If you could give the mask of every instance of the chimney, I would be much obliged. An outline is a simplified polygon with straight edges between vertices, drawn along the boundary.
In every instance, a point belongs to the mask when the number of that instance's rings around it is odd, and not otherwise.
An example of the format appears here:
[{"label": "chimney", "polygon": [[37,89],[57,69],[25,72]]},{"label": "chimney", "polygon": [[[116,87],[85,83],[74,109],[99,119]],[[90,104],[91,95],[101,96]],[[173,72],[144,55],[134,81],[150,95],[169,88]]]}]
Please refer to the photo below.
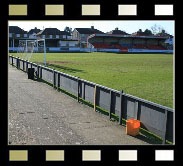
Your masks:
[{"label": "chimney", "polygon": [[94,30],[94,26],[91,26],[91,29]]},{"label": "chimney", "polygon": [[115,30],[118,30],[118,27],[116,27]]}]

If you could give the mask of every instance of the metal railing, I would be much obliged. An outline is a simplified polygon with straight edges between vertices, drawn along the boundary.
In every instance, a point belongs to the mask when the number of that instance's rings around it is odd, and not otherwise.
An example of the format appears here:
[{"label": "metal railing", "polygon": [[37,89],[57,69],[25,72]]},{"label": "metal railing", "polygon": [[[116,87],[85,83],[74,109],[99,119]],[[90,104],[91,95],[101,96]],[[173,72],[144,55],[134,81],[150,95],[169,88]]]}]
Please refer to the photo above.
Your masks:
[{"label": "metal railing", "polygon": [[26,72],[28,71],[28,68],[34,68],[36,73],[37,77],[50,83],[55,87],[63,89],[67,91],[76,96],[77,96],[78,100],[81,98],[90,103],[94,105],[95,111],[97,106],[108,111],[109,111],[109,119],[113,113],[119,117],[119,124],[122,125],[122,119],[128,120],[129,119],[136,119],[141,121],[141,127],[154,134],[162,138],[163,139],[162,143],[165,144],[166,140],[174,142],[174,109],[167,107],[127,94],[122,91],[118,91],[95,83],[87,81],[71,75],[61,72],[27,61],[20,59],[20,58],[9,55],[9,63]]}]

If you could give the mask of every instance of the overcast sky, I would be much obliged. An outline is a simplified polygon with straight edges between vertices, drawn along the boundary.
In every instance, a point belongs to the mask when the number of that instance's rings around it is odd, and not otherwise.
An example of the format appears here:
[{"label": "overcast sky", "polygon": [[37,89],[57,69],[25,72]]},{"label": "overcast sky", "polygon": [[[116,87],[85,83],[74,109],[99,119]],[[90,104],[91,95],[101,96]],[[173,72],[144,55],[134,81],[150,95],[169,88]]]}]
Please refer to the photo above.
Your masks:
[{"label": "overcast sky", "polygon": [[166,32],[172,35],[174,35],[174,21],[140,21],[134,20],[136,21],[114,20],[109,20],[105,21],[97,20],[99,21],[94,20],[84,21],[74,21],[76,20],[70,21],[35,21],[31,20],[33,21],[9,21],[9,26],[18,26],[26,31],[30,31],[28,30],[33,29],[36,27],[42,30],[44,28],[57,28],[62,31],[63,31],[66,26],[71,27],[73,31],[74,28],[89,28],[92,26],[96,27],[95,28],[104,32],[108,32],[115,29],[117,26],[119,30],[127,31],[125,32],[129,33],[132,33],[137,31],[141,28],[144,32],[145,29],[149,29],[156,24],[156,25],[164,28]]}]

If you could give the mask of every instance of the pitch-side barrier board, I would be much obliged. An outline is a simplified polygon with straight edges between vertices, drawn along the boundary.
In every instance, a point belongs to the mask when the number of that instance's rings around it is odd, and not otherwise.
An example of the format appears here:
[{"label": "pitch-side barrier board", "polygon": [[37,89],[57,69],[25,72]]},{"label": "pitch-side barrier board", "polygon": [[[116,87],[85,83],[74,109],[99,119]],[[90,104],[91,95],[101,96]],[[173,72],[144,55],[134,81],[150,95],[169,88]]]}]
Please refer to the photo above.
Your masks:
[{"label": "pitch-side barrier board", "polygon": [[3,81],[1,80],[0,122],[1,129],[0,144],[1,142],[0,157],[0,165],[7,166],[32,166],[36,165],[43,166],[55,166],[61,165],[65,166],[78,165],[86,166],[87,165],[95,165],[102,166],[109,165],[116,166],[132,164],[144,166],[148,164],[157,165],[176,165],[180,161],[182,161],[181,155],[183,151],[181,147],[182,136],[181,111],[177,111],[174,117],[175,124],[174,129],[178,128],[175,132],[175,143],[172,145],[115,145],[116,146],[108,145],[66,145],[68,146],[60,145],[13,145],[8,145],[8,71],[8,61],[7,57],[8,53],[8,21],[23,20],[21,21],[44,20],[52,20],[59,21],[63,20],[68,21],[75,20],[103,20],[107,21],[112,20],[120,21],[125,20],[131,20],[135,21],[140,20],[165,20],[176,21],[176,4],[174,0],[154,0],[150,1],[144,0],[130,0],[124,1],[112,0],[114,1],[96,0],[91,1],[87,0],[79,0],[75,1],[65,0],[51,0],[53,1],[45,0],[40,1],[26,0],[21,0],[17,1],[13,0],[6,0],[1,6],[1,40],[0,44],[1,58],[1,77]]}]

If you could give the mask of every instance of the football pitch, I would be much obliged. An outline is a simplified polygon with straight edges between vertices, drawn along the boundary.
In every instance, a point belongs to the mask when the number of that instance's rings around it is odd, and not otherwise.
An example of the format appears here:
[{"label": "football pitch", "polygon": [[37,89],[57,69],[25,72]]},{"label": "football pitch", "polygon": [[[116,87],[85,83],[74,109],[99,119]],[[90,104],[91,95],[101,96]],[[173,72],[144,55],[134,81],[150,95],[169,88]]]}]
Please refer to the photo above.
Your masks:
[{"label": "football pitch", "polygon": [[[173,64],[173,54],[123,54],[111,53],[94,52],[90,53],[47,53],[46,58],[47,66],[54,69],[71,75],[76,76],[89,81],[117,90],[122,90],[126,93],[148,100],[165,106],[173,108],[173,89],[174,85]],[[44,65],[44,53],[33,53],[30,61],[40,64]],[[15,53],[10,53],[11,55],[22,58],[21,56]]]}]

